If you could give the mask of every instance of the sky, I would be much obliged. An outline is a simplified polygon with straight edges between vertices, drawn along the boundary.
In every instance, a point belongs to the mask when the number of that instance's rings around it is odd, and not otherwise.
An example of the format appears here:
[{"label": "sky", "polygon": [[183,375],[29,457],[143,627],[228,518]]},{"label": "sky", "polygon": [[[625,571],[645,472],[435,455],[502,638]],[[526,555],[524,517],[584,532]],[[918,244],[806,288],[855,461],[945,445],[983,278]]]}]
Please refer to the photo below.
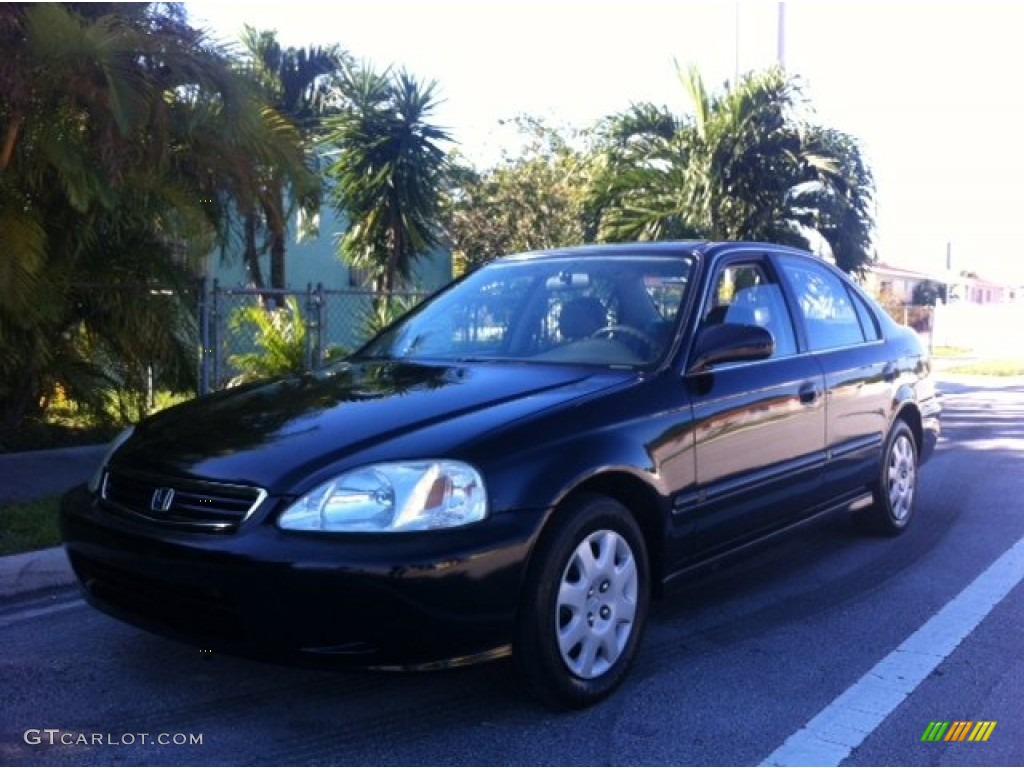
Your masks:
[{"label": "sky", "polygon": [[[943,276],[949,248],[954,272],[969,270],[991,279],[1024,285],[1024,249],[1017,231],[1024,220],[1020,190],[1024,185],[1024,110],[1019,100],[1024,72],[1024,4],[1010,0],[931,0],[787,0],[783,4],[783,61],[787,71],[799,77],[819,123],[856,136],[876,179],[876,243],[879,261]],[[244,24],[276,30],[283,46],[336,43],[377,68],[404,67],[422,80],[436,80],[442,102],[434,118],[459,141],[459,151],[482,166],[496,161],[503,146],[514,150],[516,137],[499,123],[523,113],[582,128],[638,102],[650,101],[684,114],[689,107],[674,67],[695,64],[712,90],[743,73],[772,65],[779,58],[779,0],[335,0],[331,2],[228,2],[209,0],[185,3],[192,21],[224,43],[236,42]]]}]

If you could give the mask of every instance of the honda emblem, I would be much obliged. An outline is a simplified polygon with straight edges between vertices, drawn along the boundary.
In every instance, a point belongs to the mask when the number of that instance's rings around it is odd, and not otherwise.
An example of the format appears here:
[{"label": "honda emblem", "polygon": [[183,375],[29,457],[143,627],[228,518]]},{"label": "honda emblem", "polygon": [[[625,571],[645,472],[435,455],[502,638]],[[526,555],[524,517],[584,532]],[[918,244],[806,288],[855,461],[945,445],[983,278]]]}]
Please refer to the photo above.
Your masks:
[{"label": "honda emblem", "polygon": [[170,510],[174,500],[175,492],[173,488],[157,488],[154,492],[151,499],[150,506],[151,511],[158,512],[166,512]]}]

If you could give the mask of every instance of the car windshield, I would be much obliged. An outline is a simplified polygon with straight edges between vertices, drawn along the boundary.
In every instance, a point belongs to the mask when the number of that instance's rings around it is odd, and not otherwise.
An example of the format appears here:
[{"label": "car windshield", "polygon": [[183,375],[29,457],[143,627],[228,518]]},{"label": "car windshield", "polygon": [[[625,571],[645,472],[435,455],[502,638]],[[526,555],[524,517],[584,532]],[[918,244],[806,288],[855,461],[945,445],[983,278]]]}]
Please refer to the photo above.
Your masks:
[{"label": "car windshield", "polygon": [[474,361],[508,360],[637,367],[655,364],[667,353],[687,289],[693,263],[692,258],[624,254],[620,256],[509,258],[484,266],[391,326],[355,354],[353,359],[392,359]]}]

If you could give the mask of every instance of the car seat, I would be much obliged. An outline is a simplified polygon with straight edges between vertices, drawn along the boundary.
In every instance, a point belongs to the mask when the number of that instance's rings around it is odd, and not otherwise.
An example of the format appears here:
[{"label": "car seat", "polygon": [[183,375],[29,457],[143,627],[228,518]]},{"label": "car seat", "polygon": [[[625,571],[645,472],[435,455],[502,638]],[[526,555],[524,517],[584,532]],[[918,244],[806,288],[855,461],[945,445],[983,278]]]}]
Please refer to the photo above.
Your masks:
[{"label": "car seat", "polygon": [[587,338],[600,329],[607,325],[607,313],[602,303],[597,298],[584,296],[570,300],[563,305],[559,315],[558,325],[560,334],[563,339],[569,341]]}]

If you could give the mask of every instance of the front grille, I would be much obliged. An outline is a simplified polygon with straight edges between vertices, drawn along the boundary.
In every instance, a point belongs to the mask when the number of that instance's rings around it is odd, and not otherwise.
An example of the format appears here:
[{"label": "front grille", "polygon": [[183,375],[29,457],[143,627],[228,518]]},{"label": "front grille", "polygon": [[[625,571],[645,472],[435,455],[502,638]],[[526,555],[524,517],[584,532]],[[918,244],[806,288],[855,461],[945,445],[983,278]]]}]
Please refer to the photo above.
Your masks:
[{"label": "front grille", "polygon": [[260,488],[212,482],[163,477],[115,469],[106,473],[100,494],[109,508],[120,513],[170,527],[211,532],[232,532],[258,507],[266,496],[266,492]]}]

